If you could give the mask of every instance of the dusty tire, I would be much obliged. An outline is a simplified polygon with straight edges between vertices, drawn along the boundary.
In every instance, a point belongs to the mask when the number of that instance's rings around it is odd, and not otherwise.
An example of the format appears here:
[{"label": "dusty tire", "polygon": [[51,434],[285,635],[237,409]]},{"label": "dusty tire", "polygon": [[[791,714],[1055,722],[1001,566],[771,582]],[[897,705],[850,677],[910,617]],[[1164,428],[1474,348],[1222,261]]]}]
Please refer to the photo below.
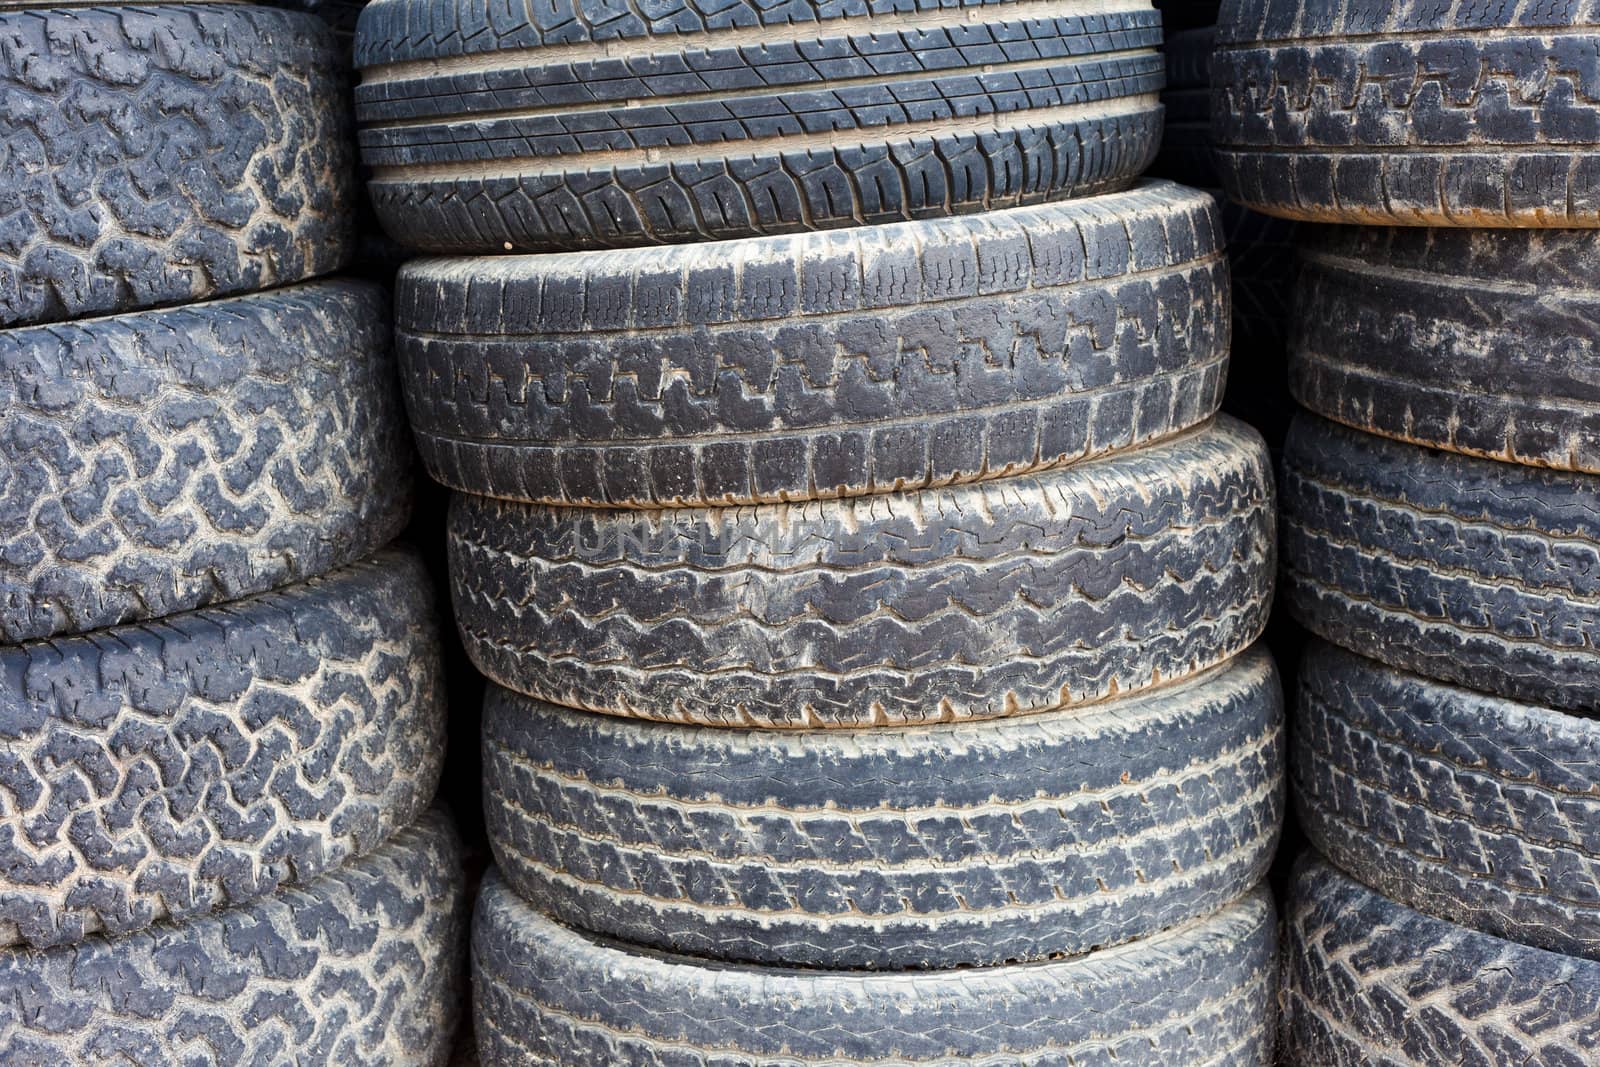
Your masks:
[{"label": "dusty tire", "polygon": [[1600,726],[1596,721],[1432,682],[1319,643],[1310,648],[1301,666],[1293,778],[1303,827],[1325,856],[1389,898],[1442,919],[1555,952],[1600,960]]},{"label": "dusty tire", "polygon": [[1526,947],[1415,912],[1370,890],[1312,856],[1297,866],[1289,891],[1282,999],[1287,1062],[1300,1067],[1438,1067],[1442,1064],[1520,1064],[1578,1067],[1600,1058],[1600,1036],[1594,1021],[1600,1014],[1600,963]]},{"label": "dusty tire", "polygon": [[305,887],[287,888],[241,907],[117,938],[39,951],[0,951],[0,985],[11,993],[0,1002],[0,1058],[10,1067],[59,1067],[63,1064],[126,1063],[141,1067],[273,1063],[367,1067],[433,1067],[447,1056],[461,1007],[468,906],[455,831],[445,817],[431,813],[377,851],[325,874]]},{"label": "dusty tire", "polygon": [[77,637],[0,648],[0,777],[0,944],[52,945],[78,941],[97,930],[117,934],[271,894],[280,884],[307,880],[377,846],[426,807],[438,778],[444,738],[444,687],[432,591],[419,558],[391,550],[318,579],[219,607]]},{"label": "dusty tire", "polygon": [[497,864],[512,889],[563,923],[619,940],[685,954],[791,966],[878,969],[983,966],[1069,955],[1126,942],[1216,911],[1258,884],[1272,859],[1282,816],[1282,712],[1278,679],[1269,655],[1256,651],[1193,682],[1113,701],[1091,711],[1068,710],[989,723],[814,734],[643,723],[564,709],[492,687],[483,716],[484,808]]},{"label": "dusty tire", "polygon": [[402,270],[397,297],[397,338],[409,409],[425,463],[434,478],[466,492],[535,502],[640,507],[810,499],[962,482],[1053,467],[1172,436],[1215,414],[1227,360],[1227,279],[1217,234],[1217,210],[1205,195],[1164,183],[1088,200],[872,229],[626,252],[422,261]]},{"label": "dusty tire", "polygon": [[662,5],[647,12],[580,0],[546,9],[470,4],[444,8],[427,0],[375,0],[362,15],[355,52],[364,77],[356,95],[363,160],[374,169],[369,188],[379,217],[395,239],[432,252],[550,251],[713,240],[965,214],[1123,188],[1146,168],[1160,141],[1160,16],[1143,0],[1094,9],[998,2],[980,8],[951,8],[931,0],[892,5],[869,0]]},{"label": "dusty tire", "polygon": [[1366,6],[1352,0],[1231,0],[1221,13],[1212,71],[1212,126],[1217,168],[1230,197],[1260,212],[1315,221],[1415,226],[1600,227],[1600,20],[1590,4],[1443,6],[1413,0]]},{"label": "dusty tire", "polygon": [[211,303],[0,332],[0,641],[15,642],[153,618],[250,595],[347,564],[385,544],[401,531],[409,514],[411,454],[389,340],[387,301],[377,286],[328,281]]},{"label": "dusty tire", "polygon": [[0,8],[0,194],[0,326],[56,320],[234,294],[292,282],[337,269],[348,258],[354,181],[341,50],[328,28],[309,16],[243,4],[154,4],[147,6]]},{"label": "dusty tire", "polygon": [[656,953],[577,933],[540,916],[491,873],[480,896],[473,931],[474,1015],[481,1062],[488,1067],[534,1062],[576,1067],[602,1063],[619,1067],[670,1062],[683,1067],[755,1067],[767,1064],[898,1064],[1003,1063],[1021,1065],[1142,1063],[1152,1067],[1265,1066],[1271,1063],[1271,1002],[1275,985],[1275,928],[1271,899],[1260,889],[1228,909],[1152,938],[1082,957],[1014,967],[892,974],[744,967]]},{"label": "dusty tire", "polygon": [[1304,250],[1290,374],[1296,398],[1314,411],[1362,430],[1433,447],[1512,462],[1600,473],[1600,381],[1592,371],[1600,357],[1594,338],[1600,330],[1600,289],[1592,266],[1600,254],[1600,235],[1581,231],[1499,231],[1331,228]]},{"label": "dusty tire", "polygon": [[644,512],[542,507],[461,495],[452,506],[448,544],[457,620],[468,652],[484,673],[505,686],[557,704],[661,720],[721,725],[800,727],[891,725],[992,717],[1085,703],[1180,678],[1233,657],[1259,636],[1267,613],[1273,570],[1273,495],[1266,451],[1254,432],[1230,419],[1165,443],[1044,474],[928,491],[791,505]]},{"label": "dusty tire", "polygon": [[1314,416],[1299,416],[1286,440],[1282,481],[1284,593],[1289,609],[1304,626],[1329,641],[1402,670],[1547,707],[1583,711],[1600,709],[1600,659],[1593,640],[1600,628],[1600,481],[1591,475],[1526,467],[1441,452],[1354,431]]}]

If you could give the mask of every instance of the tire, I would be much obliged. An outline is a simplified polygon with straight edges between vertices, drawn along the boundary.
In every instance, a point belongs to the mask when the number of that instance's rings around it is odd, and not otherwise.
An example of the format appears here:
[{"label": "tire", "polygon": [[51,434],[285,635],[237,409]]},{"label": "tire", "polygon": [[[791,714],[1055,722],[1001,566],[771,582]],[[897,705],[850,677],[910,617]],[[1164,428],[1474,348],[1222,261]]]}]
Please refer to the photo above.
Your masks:
[{"label": "tire", "polygon": [[382,849],[325,874],[304,888],[289,888],[241,907],[130,935],[42,951],[0,951],[0,984],[12,994],[0,1001],[0,1059],[13,1067],[36,1067],[113,1062],[133,1065],[271,1063],[365,1067],[428,1067],[444,1062],[461,1009],[468,906],[455,833],[448,821],[435,813],[399,833]]},{"label": "tire", "polygon": [[1519,945],[1415,912],[1374,892],[1312,856],[1298,864],[1289,893],[1283,1003],[1287,1061],[1299,1067],[1435,1067],[1442,1064],[1580,1065],[1596,1062],[1600,1044],[1594,1021],[1600,1013],[1600,964]]},{"label": "tire", "polygon": [[758,1065],[1003,1063],[1031,1067],[1063,1063],[1112,1064],[1125,1059],[1152,1067],[1271,1064],[1271,1003],[1275,981],[1274,917],[1270,897],[1259,890],[1227,910],[1147,940],[1081,957],[1023,966],[899,975],[741,967],[651,952],[573,932],[539,915],[491,873],[479,898],[473,933],[474,1019],[484,1067],[534,1062],[571,1067],[602,1063],[616,1067],[671,1062],[682,1067],[754,1067]]},{"label": "tire", "polygon": [[1212,126],[1217,168],[1230,197],[1260,212],[1303,220],[1409,226],[1522,227],[1591,227],[1600,225],[1600,109],[1595,102],[1600,24],[1587,6],[1522,4],[1446,7],[1414,1],[1363,7],[1357,0],[1229,0],[1220,19],[1213,69]]},{"label": "tire", "polygon": [[1569,955],[1600,959],[1600,770],[1600,725],[1592,720],[1479,694],[1388,668],[1319,642],[1311,647],[1302,664],[1293,776],[1303,827],[1322,853],[1363,882],[1411,908],[1507,939]]},{"label": "tire", "polygon": [[1205,195],[1163,183],[1089,200],[855,231],[628,252],[421,261],[401,273],[397,334],[409,409],[428,471],[463,492],[536,502],[635,507],[772,502],[919,488],[1040,470],[1170,437],[1214,415],[1228,359],[1227,280],[1217,236],[1217,209]]},{"label": "tire", "polygon": [[1296,251],[1302,240],[1300,223],[1264,215],[1226,201],[1220,211],[1228,252],[1232,301],[1232,339],[1227,386],[1222,403],[1223,410],[1257,428],[1274,452],[1279,453],[1296,407],[1290,392],[1285,367],[1291,313],[1299,267]]},{"label": "tire", "polygon": [[1307,629],[1336,644],[1399,669],[1525,702],[1574,711],[1600,710],[1600,657],[1595,654],[1593,635],[1600,632],[1600,515],[1595,506],[1600,483],[1594,476],[1519,466],[1440,452],[1353,431],[1313,416],[1300,416],[1291,429],[1284,452],[1282,552],[1286,601],[1292,613]]},{"label": "tire", "polygon": [[0,640],[11,642],[88,631],[232,600],[313,576],[360,558],[393,539],[406,523],[411,501],[410,448],[389,345],[387,301],[377,286],[328,281],[219,302],[0,332],[0,517]]},{"label": "tire", "polygon": [[0,326],[44,322],[242,293],[301,280],[337,269],[348,258],[354,186],[341,50],[326,26],[306,15],[236,4],[157,4],[146,6],[0,7],[0,99]]},{"label": "tire", "polygon": [[1069,955],[1126,942],[1218,910],[1256,886],[1270,865],[1282,819],[1282,713],[1278,677],[1268,654],[1255,651],[1194,681],[1114,701],[1097,710],[1047,713],[993,723],[814,734],[675,726],[619,719],[556,707],[494,687],[486,700],[483,743],[485,815],[496,860],[510,887],[563,923],[623,941],[693,955],[793,966],[884,969],[983,966]]},{"label": "tire", "polygon": [[0,648],[0,779],[0,944],[62,945],[102,931],[119,936],[164,920],[188,920],[302,883],[377,847],[426,808],[438,780],[444,740],[444,685],[431,588],[419,558],[390,550],[325,577],[220,607],[79,637]]},{"label": "tire", "polygon": [[1210,93],[1209,62],[1214,43],[1215,26],[1204,27],[1167,33],[1164,45],[1166,69],[1166,87],[1161,96],[1165,117],[1160,149],[1149,173],[1201,188],[1212,189],[1220,184],[1211,160],[1210,143]]},{"label": "tire", "polygon": [[449,546],[457,620],[468,652],[483,673],[502,685],[557,704],[664,721],[763,727],[878,726],[985,718],[1084,704],[1188,676],[1232,657],[1259,637],[1268,610],[1273,569],[1273,500],[1265,450],[1252,430],[1228,420],[1167,443],[1047,474],[911,494],[751,508],[632,512],[547,508],[458,495],[450,517]]},{"label": "tire", "polygon": [[429,0],[374,0],[359,25],[355,59],[364,76],[356,95],[362,157],[374,170],[369,190],[382,223],[396,239],[429,252],[553,251],[716,240],[966,214],[1124,188],[1148,166],[1160,141],[1161,17],[1142,0],[1095,9],[1004,2],[959,10],[931,0],[700,4],[624,10],[587,0],[552,7],[443,9]]},{"label": "tire", "polygon": [[1360,229],[1330,231],[1302,252],[1304,264],[1291,367],[1293,391],[1308,408],[1359,429],[1435,448],[1520,463],[1600,474],[1600,383],[1591,371],[1598,356],[1593,339],[1600,326],[1600,291],[1591,266],[1600,255],[1600,235],[1579,231],[1488,231]]}]

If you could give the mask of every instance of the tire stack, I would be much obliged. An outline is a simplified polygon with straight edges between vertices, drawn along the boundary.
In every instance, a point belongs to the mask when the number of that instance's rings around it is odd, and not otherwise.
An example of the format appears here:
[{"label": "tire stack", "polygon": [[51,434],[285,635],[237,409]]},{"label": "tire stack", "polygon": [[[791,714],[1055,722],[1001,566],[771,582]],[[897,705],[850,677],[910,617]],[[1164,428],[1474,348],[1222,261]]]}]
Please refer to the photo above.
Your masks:
[{"label": "tire stack", "polygon": [[1306,242],[1291,348],[1290,383],[1304,407],[1284,448],[1284,595],[1293,614],[1318,637],[1302,663],[1291,775],[1304,828],[1320,853],[1302,859],[1291,885],[1284,1005],[1288,1052],[1297,1065],[1600,1063],[1600,805],[1600,652],[1600,361],[1600,293],[1595,284],[1600,203],[1591,190],[1600,155],[1595,63],[1600,17],[1592,7],[1307,4],[1251,0],[1230,8],[1213,65],[1217,154],[1229,192],[1255,208],[1294,219],[1381,225],[1323,229]]},{"label": "tire stack", "polygon": [[368,284],[320,278],[347,258],[353,153],[335,42],[313,17],[234,3],[42,8],[0,3],[0,991],[0,1061],[8,1065],[229,1063],[436,1064],[446,1055],[460,1006],[468,905],[452,826],[429,808],[443,751],[443,691],[432,589],[415,555],[390,545],[410,511],[410,457],[383,293]]},{"label": "tire stack", "polygon": [[1144,2],[1086,8],[838,3],[514,6],[374,0],[357,27],[358,117],[374,202],[392,234],[431,254],[400,271],[395,332],[411,422],[427,472],[454,490],[448,538],[457,625],[490,685],[483,716],[484,810],[496,864],[478,899],[472,947],[477,1048],[484,1064],[1056,1063],[1269,1064],[1274,1050],[1275,909],[1260,886],[1282,819],[1282,700],[1272,659],[1256,646],[1271,599],[1275,505],[1265,445],[1248,427],[1217,415],[1228,353],[1227,275],[1213,199],[1167,182],[1138,182],[1159,138],[1160,19]]}]

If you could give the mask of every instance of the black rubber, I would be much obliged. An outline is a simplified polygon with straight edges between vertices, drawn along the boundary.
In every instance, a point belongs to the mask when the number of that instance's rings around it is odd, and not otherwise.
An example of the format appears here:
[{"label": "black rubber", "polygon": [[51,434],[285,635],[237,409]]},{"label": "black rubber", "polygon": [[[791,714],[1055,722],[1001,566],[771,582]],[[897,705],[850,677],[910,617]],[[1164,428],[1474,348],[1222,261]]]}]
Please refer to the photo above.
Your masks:
[{"label": "black rubber", "polygon": [[311,16],[239,4],[157,4],[130,6],[0,7],[0,94],[7,101],[0,113],[0,326],[63,319],[239,293],[300,280],[338,268],[348,257],[355,181],[341,49],[330,30]]},{"label": "black rubber", "polygon": [[1259,890],[1222,912],[1154,937],[1087,956],[1013,967],[896,974],[744,967],[656,953],[577,933],[541,917],[491,872],[480,895],[473,930],[474,1014],[481,1062],[487,1067],[536,1063],[572,1067],[673,1064],[677,1067],[737,1067],[866,1064],[910,1065],[1003,1064],[1030,1067],[1071,1063],[1085,1067],[1131,1063],[1161,1067],[1265,1067],[1272,1062],[1272,1001],[1276,976],[1274,915],[1269,895]]},{"label": "black rubber", "polygon": [[1301,1067],[1437,1067],[1441,1065],[1579,1067],[1600,1061],[1600,963],[1523,946],[1412,911],[1377,894],[1309,855],[1298,865],[1289,890],[1283,994],[1286,1063]]},{"label": "black rubber", "polygon": [[1213,63],[1213,140],[1218,170],[1229,196],[1261,212],[1316,221],[1416,226],[1600,227],[1600,10],[1592,3],[1546,3],[1536,0],[1449,6],[1421,0],[1366,5],[1357,0],[1237,0],[1222,11]]},{"label": "black rubber", "polygon": [[1214,46],[1215,26],[1167,32],[1163,47],[1166,67],[1166,87],[1160,96],[1164,111],[1164,123],[1160,149],[1148,172],[1200,188],[1212,189],[1220,184],[1211,160],[1210,141],[1210,56]]},{"label": "black rubber", "polygon": [[1582,231],[1329,228],[1304,249],[1291,367],[1293,391],[1308,408],[1360,429],[1437,448],[1521,463],[1600,473],[1600,379],[1593,370],[1600,358],[1600,286],[1593,265],[1600,257],[1600,234]]},{"label": "black rubber", "polygon": [[1161,182],[1089,200],[852,231],[623,252],[420,261],[399,276],[397,335],[409,409],[425,462],[433,477],[465,492],[538,502],[639,507],[806,499],[925,487],[1044,469],[1169,437],[1213,416],[1220,398],[1228,355],[1226,266],[1221,257],[1216,206],[1203,194]]},{"label": "black rubber", "polygon": [[336,1067],[432,1067],[445,1061],[462,1005],[468,905],[456,833],[446,818],[431,813],[377,851],[330,872],[303,888],[289,888],[241,907],[120,937],[41,951],[0,951],[0,1059],[10,1067],[61,1067],[66,1064],[125,1064],[131,1067],[287,1063]]},{"label": "black rubber", "polygon": [[1432,450],[1351,430],[1314,416],[1301,415],[1292,427],[1284,450],[1282,551],[1284,596],[1297,621],[1327,640],[1405,671],[1540,705],[1575,711],[1600,710],[1600,494],[1600,477],[1527,467]]},{"label": "black rubber", "polygon": [[1250,428],[1227,420],[1165,443],[1049,473],[923,492],[793,505],[646,512],[542,507],[457,495],[451,512],[449,543],[456,616],[469,654],[490,679],[553,703],[660,720],[729,725],[799,727],[888,725],[993,717],[1085,703],[1180,678],[1233,657],[1260,635],[1272,590],[1274,509],[1266,449]]},{"label": "black rubber", "polygon": [[411,452],[389,339],[387,302],[378,286],[329,281],[210,303],[0,332],[0,549],[0,641],[12,642],[95,629],[223,602],[310,577],[361,557],[395,538],[407,520],[411,499]]},{"label": "black rubber", "polygon": [[1132,940],[1216,910],[1244,894],[1266,874],[1282,819],[1282,708],[1277,673],[1265,652],[1252,652],[1192,682],[1114,700],[1092,711],[1068,710],[987,723],[846,732],[743,731],[633,721],[563,709],[492,686],[483,716],[484,804],[493,852],[508,885],[565,924],[629,942],[694,955],[796,966],[886,969],[989,965],[1076,954]]},{"label": "black rubber", "polygon": [[1232,310],[1232,334],[1227,385],[1222,404],[1223,410],[1254,426],[1277,453],[1297,408],[1289,389],[1285,368],[1291,314],[1300,264],[1296,252],[1303,239],[1300,231],[1307,228],[1294,221],[1264,215],[1226,201],[1221,212],[1231,278]]},{"label": "black rubber", "polygon": [[936,0],[789,0],[642,4],[568,0],[543,6],[444,5],[434,0],[374,0],[360,20],[355,56],[364,76],[356,96],[363,160],[374,169],[369,188],[379,217],[395,239],[427,251],[469,253],[558,250],[711,240],[964,214],[1119,189],[1147,168],[1160,140],[1161,19],[1145,0],[1085,7],[1068,0],[949,6]]},{"label": "black rubber", "polygon": [[1600,959],[1600,722],[1472,692],[1400,672],[1319,642],[1310,647],[1300,669],[1294,776],[1302,825],[1321,852],[1368,885],[1413,908],[1495,935],[1561,953]]},{"label": "black rubber", "polygon": [[398,828],[414,820],[432,797],[443,755],[445,694],[432,591],[421,561],[410,553],[388,551],[328,576],[230,604],[77,637],[0,648],[0,944],[62,945],[101,930],[117,934],[266,895],[283,883],[303,882],[378,846]]}]

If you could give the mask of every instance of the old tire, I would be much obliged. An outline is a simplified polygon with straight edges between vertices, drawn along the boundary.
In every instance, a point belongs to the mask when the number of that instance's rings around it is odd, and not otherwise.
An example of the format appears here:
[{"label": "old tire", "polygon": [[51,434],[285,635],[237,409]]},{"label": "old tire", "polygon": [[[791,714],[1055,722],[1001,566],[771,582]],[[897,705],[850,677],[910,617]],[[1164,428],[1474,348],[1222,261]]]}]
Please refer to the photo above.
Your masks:
[{"label": "old tire", "polygon": [[1204,27],[1167,33],[1163,46],[1166,66],[1166,86],[1161,95],[1164,112],[1164,122],[1160,149],[1148,173],[1200,188],[1211,189],[1219,185],[1210,151],[1210,56],[1214,46],[1215,26]]},{"label": "old tire", "polygon": [[829,234],[627,252],[421,261],[401,271],[397,337],[410,412],[426,467],[435,478],[465,492],[536,502],[638,507],[793,500],[918,488],[1043,469],[1169,437],[1215,414],[1227,360],[1227,279],[1217,234],[1217,210],[1205,195],[1162,183],[1090,200]]},{"label": "old tire", "polygon": [[341,50],[328,28],[308,15],[230,3],[158,4],[145,6],[0,7],[0,99],[0,326],[49,321],[234,294],[285,284],[337,269],[348,258],[354,187]]},{"label": "old tire", "polygon": [[601,1063],[623,1067],[670,1061],[688,1067],[755,1067],[766,1064],[939,1064],[985,1062],[1025,1065],[1142,1063],[1157,1067],[1265,1067],[1272,1062],[1271,1002],[1275,984],[1274,917],[1270,898],[1259,890],[1228,909],[1154,937],[1081,957],[1013,967],[893,974],[744,967],[642,950],[572,931],[539,915],[491,873],[480,896],[473,931],[474,1013],[481,1062],[488,1067],[535,1062],[577,1067]]},{"label": "old tire", "polygon": [[543,9],[475,4],[444,8],[428,0],[375,0],[361,16],[355,52],[364,77],[356,95],[363,160],[373,168],[369,187],[378,215],[395,239],[430,252],[548,251],[712,240],[964,214],[1122,188],[1146,168],[1160,139],[1160,19],[1147,0],[1132,0],[1086,12],[1006,2],[959,10],[928,0],[891,7],[860,1],[799,0],[774,6],[751,1],[623,12],[589,0]]},{"label": "old tire", "polygon": [[1600,20],[1590,5],[1506,5],[1443,7],[1413,1],[1365,6],[1354,0],[1236,0],[1223,8],[1212,69],[1212,127],[1218,172],[1230,197],[1260,212],[1314,221],[1414,226],[1514,227],[1600,227]]},{"label": "old tire", "polygon": [[176,1064],[294,1063],[362,1067],[433,1067],[447,1056],[462,1002],[468,907],[455,830],[442,815],[430,814],[373,853],[331,871],[304,887],[289,888],[237,908],[113,939],[102,938],[42,951],[0,951],[0,985],[11,992],[0,1004],[0,1060],[17,1067],[118,1062],[148,1067]]},{"label": "old tire", "polygon": [[410,447],[389,344],[387,300],[376,285],[320,282],[240,298],[57,325],[0,331],[0,640],[13,642],[112,626],[248,596],[352,562],[392,540],[405,525],[410,508]]},{"label": "old tire", "polygon": [[1297,621],[1329,641],[1402,670],[1547,707],[1580,711],[1600,709],[1600,658],[1594,647],[1600,623],[1600,481],[1592,475],[1527,467],[1457,455],[1362,433],[1304,414],[1292,426],[1284,452],[1282,553],[1284,596]]},{"label": "old tire", "polygon": [[484,808],[496,860],[510,887],[563,923],[623,941],[693,955],[793,966],[884,969],[982,966],[1076,954],[1142,937],[1222,908],[1260,882],[1272,858],[1282,815],[1282,711],[1277,675],[1268,654],[1258,651],[1191,682],[1109,702],[1097,710],[1053,712],[989,723],[813,734],[644,723],[564,709],[492,687],[484,716]]},{"label": "old tire", "polygon": [[219,607],[73,638],[0,648],[0,902],[0,944],[55,945],[82,940],[97,930],[119,935],[167,919],[182,920],[268,894],[284,883],[302,883],[373,848],[416,818],[434,795],[444,743],[444,687],[432,591],[419,558],[390,550],[321,578]]},{"label": "old tire", "polygon": [[1290,374],[1296,398],[1314,411],[1357,428],[1427,446],[1513,462],[1600,473],[1600,381],[1592,371],[1600,357],[1594,339],[1600,328],[1600,285],[1594,281],[1593,264],[1600,255],[1600,235],[1581,231],[1502,231],[1331,228],[1304,250]]},{"label": "old tire", "polygon": [[1165,443],[1044,474],[914,493],[789,505],[645,512],[545,507],[457,495],[451,510],[449,544],[456,616],[468,653],[490,679],[553,703],[656,720],[770,727],[868,726],[985,718],[1081,704],[1184,677],[1237,655],[1262,632],[1272,589],[1274,504],[1266,451],[1253,430],[1227,419]]}]

